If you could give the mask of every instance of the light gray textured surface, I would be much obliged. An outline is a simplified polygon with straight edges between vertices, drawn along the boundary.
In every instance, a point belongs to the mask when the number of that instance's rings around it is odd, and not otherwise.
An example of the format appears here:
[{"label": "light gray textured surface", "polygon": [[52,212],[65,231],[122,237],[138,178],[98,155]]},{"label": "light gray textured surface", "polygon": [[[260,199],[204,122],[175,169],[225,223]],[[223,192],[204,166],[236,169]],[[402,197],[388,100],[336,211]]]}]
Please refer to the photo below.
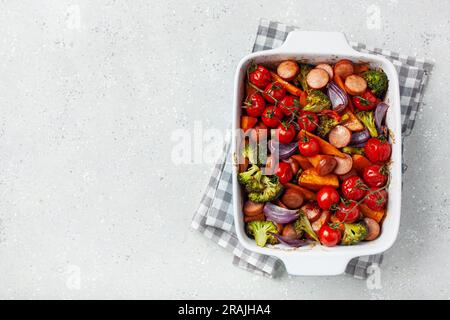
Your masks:
[{"label": "light gray textured surface", "polygon": [[[260,2],[226,1],[1,1],[0,6],[0,211],[0,298],[347,298],[450,298],[449,168],[448,84],[450,80],[449,2],[445,1],[264,1]],[[398,241],[386,255],[381,274],[381,290],[369,290],[365,282],[346,277],[281,278],[272,280],[250,274],[231,265],[231,255],[189,228],[191,217],[198,204],[212,166],[208,164],[172,166],[170,132],[181,127],[193,131],[193,121],[200,120],[206,128],[226,129],[230,115],[234,69],[239,59],[250,51],[260,16],[312,30],[341,30],[352,40],[433,59],[437,62],[414,133],[405,141],[405,160],[410,167],[404,177],[403,217]],[[377,9],[380,13],[380,25],[376,23]]]}]

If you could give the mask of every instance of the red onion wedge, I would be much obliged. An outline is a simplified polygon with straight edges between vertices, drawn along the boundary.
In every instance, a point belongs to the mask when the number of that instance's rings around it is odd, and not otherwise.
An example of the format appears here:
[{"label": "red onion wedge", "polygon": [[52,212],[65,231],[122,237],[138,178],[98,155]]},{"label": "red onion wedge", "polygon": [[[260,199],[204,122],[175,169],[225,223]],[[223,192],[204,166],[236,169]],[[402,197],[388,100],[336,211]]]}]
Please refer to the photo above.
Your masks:
[{"label": "red onion wedge", "polygon": [[338,85],[331,81],[327,86],[327,94],[331,101],[333,110],[339,113],[343,111],[347,105],[348,103],[348,97],[347,95]]},{"label": "red onion wedge", "polygon": [[264,207],[263,211],[267,219],[276,223],[279,223],[284,224],[292,222],[298,218],[299,217],[298,210],[292,210],[283,208],[275,205],[269,202],[267,202]]},{"label": "red onion wedge", "polygon": [[272,233],[271,233],[274,237],[278,239],[279,242],[289,246],[292,247],[300,247],[308,245],[314,243],[313,241],[305,239],[292,239],[284,237],[278,234]]},{"label": "red onion wedge", "polygon": [[369,132],[366,128],[362,131],[352,133],[350,144],[353,145],[358,145],[365,144],[370,138],[371,137]]},{"label": "red onion wedge", "polygon": [[388,109],[389,107],[390,106],[383,102],[380,102],[377,106],[374,113],[375,120],[375,124],[379,134],[381,134],[383,130],[382,131],[382,126]]},{"label": "red onion wedge", "polygon": [[[297,152],[298,144],[299,143],[293,142],[286,144],[278,144],[279,154],[279,158],[282,159],[287,159]],[[268,147],[272,155],[275,151],[275,148],[274,143],[271,139],[268,143]]]}]

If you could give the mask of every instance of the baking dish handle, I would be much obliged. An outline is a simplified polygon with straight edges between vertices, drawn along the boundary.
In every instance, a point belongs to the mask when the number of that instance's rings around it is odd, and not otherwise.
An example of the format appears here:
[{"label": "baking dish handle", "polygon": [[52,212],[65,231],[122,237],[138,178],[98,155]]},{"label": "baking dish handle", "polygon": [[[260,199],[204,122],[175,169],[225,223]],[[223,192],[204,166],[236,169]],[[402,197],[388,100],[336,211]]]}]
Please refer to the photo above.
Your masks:
[{"label": "baking dish handle", "polygon": [[339,55],[360,55],[360,53],[352,48],[348,42],[344,34],[340,32],[303,31],[291,31],[288,35],[284,43],[277,50],[281,52],[300,52],[304,54]]},{"label": "baking dish handle", "polygon": [[287,273],[291,275],[313,276],[328,275],[339,275],[344,273],[349,262],[355,256],[345,255],[332,257],[328,256],[317,255],[305,257],[295,254],[280,255],[279,257],[284,263]]}]

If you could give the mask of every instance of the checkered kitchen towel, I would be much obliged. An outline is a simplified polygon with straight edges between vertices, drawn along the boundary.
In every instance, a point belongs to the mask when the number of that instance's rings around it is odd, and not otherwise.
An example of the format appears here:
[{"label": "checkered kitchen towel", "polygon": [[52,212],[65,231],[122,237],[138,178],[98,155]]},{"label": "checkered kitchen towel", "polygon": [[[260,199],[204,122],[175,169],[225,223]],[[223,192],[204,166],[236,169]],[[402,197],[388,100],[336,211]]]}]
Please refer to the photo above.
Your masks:
[{"label": "checkered kitchen towel", "polygon": [[[279,273],[283,270],[281,262],[274,257],[258,254],[245,249],[240,245],[235,233],[232,202],[232,163],[229,142],[224,147],[223,155],[214,168],[204,195],[201,201],[200,205],[193,218],[192,227],[223,247],[232,252],[234,256],[233,263],[252,272],[271,277]],[[408,56],[376,48],[369,47],[359,43],[350,43],[357,50],[363,52],[383,55],[393,63],[399,74],[401,101],[402,127],[402,133],[405,137],[411,133],[429,75],[433,67],[432,63],[426,60]],[[257,51],[271,49],[281,45],[289,32],[298,28],[262,19],[259,26],[253,50]],[[354,258],[347,267],[346,273],[360,279],[366,278],[368,269],[373,263],[381,264],[383,255],[377,255]]]}]

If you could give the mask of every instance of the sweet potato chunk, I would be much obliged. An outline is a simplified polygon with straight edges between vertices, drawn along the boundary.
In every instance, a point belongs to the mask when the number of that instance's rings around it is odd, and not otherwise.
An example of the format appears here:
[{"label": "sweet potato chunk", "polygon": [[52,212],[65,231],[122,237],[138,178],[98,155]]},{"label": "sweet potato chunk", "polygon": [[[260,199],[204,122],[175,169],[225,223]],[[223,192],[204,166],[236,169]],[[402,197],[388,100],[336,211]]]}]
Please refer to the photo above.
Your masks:
[{"label": "sweet potato chunk", "polygon": [[379,223],[380,223],[386,213],[386,209],[380,211],[376,211],[371,209],[366,205],[363,203],[359,205],[361,211],[364,216],[372,219]]},{"label": "sweet potato chunk", "polygon": [[297,155],[292,155],[291,158],[298,162],[298,163],[303,170],[305,170],[313,167],[307,158],[299,154],[295,154]]},{"label": "sweet potato chunk", "polygon": [[300,186],[316,191],[325,186],[329,186],[335,188],[339,188],[339,183],[337,175],[332,174],[321,176],[317,173],[315,169],[310,168],[304,171],[300,176],[298,183]]}]

